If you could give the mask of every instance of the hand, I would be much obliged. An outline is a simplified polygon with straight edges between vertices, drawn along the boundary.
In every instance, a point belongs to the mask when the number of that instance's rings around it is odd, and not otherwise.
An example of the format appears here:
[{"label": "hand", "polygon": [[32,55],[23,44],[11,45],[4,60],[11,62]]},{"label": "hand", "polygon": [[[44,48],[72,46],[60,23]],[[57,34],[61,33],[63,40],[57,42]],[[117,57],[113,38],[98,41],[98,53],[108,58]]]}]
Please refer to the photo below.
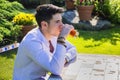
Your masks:
[{"label": "hand", "polygon": [[73,26],[68,24],[64,24],[61,32],[58,37],[62,37],[66,38],[67,36],[70,32],[70,31],[74,29],[74,27]]}]

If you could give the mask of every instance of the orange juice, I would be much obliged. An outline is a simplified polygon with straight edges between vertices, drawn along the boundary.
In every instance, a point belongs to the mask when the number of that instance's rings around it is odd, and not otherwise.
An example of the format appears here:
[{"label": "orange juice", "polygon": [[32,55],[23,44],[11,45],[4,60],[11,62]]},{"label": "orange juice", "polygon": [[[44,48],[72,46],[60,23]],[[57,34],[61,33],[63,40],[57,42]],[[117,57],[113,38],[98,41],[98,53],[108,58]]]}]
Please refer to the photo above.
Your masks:
[{"label": "orange juice", "polygon": [[74,37],[78,36],[78,32],[74,29],[72,30],[71,30],[70,34],[73,38]]}]

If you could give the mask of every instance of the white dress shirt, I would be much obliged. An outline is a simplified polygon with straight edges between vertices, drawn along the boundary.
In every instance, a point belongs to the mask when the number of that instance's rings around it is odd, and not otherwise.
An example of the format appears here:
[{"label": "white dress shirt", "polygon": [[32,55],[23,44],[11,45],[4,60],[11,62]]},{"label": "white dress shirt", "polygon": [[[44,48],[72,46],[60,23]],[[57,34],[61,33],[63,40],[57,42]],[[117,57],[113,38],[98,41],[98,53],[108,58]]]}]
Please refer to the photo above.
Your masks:
[{"label": "white dress shirt", "polygon": [[65,58],[66,56],[71,60],[75,59],[76,55],[76,50],[74,46],[72,45],[67,41],[66,42],[67,47],[66,48],[62,45],[57,43],[57,37],[53,37],[51,41],[53,45],[54,49],[54,52],[52,53],[50,52],[49,47],[49,43],[40,31],[39,28],[34,28],[36,29],[31,30],[23,39],[20,44],[18,50],[16,57],[15,63],[14,65],[13,80],[42,80],[42,78],[45,79],[47,72],[50,72],[57,75],[60,75],[62,70],[65,65]]}]

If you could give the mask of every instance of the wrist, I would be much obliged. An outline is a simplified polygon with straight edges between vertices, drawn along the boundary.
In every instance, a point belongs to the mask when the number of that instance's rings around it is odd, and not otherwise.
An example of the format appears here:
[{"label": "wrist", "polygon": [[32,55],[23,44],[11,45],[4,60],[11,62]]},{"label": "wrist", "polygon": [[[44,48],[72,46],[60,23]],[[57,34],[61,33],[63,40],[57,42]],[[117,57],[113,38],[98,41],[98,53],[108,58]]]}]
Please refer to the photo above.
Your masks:
[{"label": "wrist", "polygon": [[57,43],[61,44],[66,47],[67,47],[65,42],[65,38],[63,37],[58,37],[57,42]]},{"label": "wrist", "polygon": [[70,59],[67,55],[65,58],[65,59],[67,63],[71,60]]},{"label": "wrist", "polygon": [[65,37],[59,36],[58,39],[66,40],[65,39]]}]

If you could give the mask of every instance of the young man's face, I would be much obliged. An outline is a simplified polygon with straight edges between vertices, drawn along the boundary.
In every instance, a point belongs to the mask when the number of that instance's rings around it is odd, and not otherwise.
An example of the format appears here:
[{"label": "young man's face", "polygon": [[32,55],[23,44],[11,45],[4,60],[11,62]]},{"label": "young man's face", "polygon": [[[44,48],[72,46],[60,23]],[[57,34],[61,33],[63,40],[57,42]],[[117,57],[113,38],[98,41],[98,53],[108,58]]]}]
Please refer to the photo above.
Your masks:
[{"label": "young man's face", "polygon": [[51,21],[50,19],[50,23],[48,25],[48,33],[52,36],[58,36],[60,33],[62,29],[63,25],[62,21],[62,17],[60,13],[56,13],[58,14],[53,15]]}]

